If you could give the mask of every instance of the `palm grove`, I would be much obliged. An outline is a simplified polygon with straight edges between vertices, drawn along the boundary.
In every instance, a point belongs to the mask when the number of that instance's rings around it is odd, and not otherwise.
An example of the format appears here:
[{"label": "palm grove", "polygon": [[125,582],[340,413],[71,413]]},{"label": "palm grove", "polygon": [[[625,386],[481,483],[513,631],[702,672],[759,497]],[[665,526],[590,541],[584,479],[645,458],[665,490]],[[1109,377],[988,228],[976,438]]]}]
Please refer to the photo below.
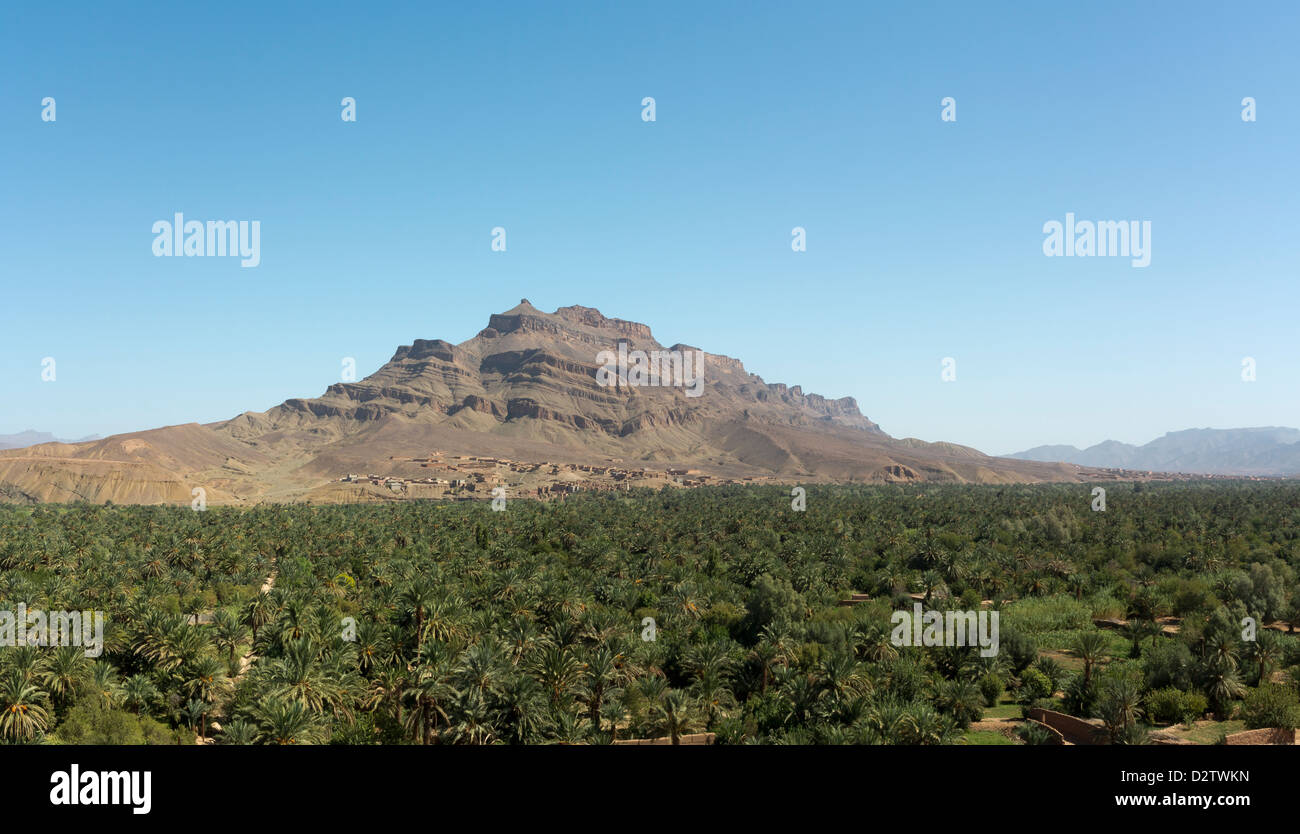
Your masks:
[{"label": "palm grove", "polygon": [[[1294,727],[1299,721],[1300,643],[1287,632],[1299,623],[1300,488],[1293,484],[1194,483],[1114,485],[1105,512],[1091,512],[1088,488],[1075,485],[810,487],[805,512],[794,511],[785,488],[725,487],[576,496],[562,502],[512,501],[503,513],[473,503],[397,502],[382,505],[266,506],[252,509],[90,506],[0,507],[0,608],[106,611],[105,652],[92,660],[78,647],[0,647],[0,741],[7,743],[431,744],[590,743],[713,732],[719,743],[944,744],[972,740],[971,725],[991,711],[1043,706],[1096,720],[1103,742],[1142,743],[1156,727],[1230,720],[1244,727]],[[912,608],[913,593],[935,609],[993,607],[1002,613],[1001,652],[983,659],[975,648],[899,648],[890,641],[890,613]],[[1012,741],[1043,743],[1045,734],[1030,723]],[[1242,639],[1247,616],[1260,624],[1254,639]],[[1115,631],[1098,629],[1094,618],[1122,623]],[[841,606],[852,591],[868,599]]]}]

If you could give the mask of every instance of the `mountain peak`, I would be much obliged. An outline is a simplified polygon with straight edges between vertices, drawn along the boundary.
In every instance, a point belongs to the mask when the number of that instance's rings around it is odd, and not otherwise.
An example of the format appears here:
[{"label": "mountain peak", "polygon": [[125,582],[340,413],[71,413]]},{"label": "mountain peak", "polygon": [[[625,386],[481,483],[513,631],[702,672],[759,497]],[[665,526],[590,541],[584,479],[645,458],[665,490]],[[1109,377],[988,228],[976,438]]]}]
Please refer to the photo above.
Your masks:
[{"label": "mountain peak", "polygon": [[518,315],[528,313],[541,313],[531,304],[527,298],[521,298],[519,304],[507,311],[502,315]]},{"label": "mountain peak", "polygon": [[579,305],[559,308],[552,313],[546,313],[537,309],[526,299],[521,299],[520,304],[505,312],[491,315],[487,328],[477,335],[490,338],[511,333],[535,331],[547,332],[557,335],[562,332],[578,330],[592,336],[592,331],[612,331],[620,335],[653,342],[651,331],[647,325],[604,316],[598,309]]},{"label": "mountain peak", "polygon": [[[479,335],[456,344],[440,339],[418,339],[398,348],[390,361],[362,379],[332,383],[319,398],[291,398],[264,412],[246,412],[223,422],[166,427],[74,446],[0,452],[0,499],[187,503],[195,484],[204,484],[210,501],[230,503],[294,500],[386,500],[442,494],[445,485],[477,496],[503,484],[513,497],[565,495],[576,489],[689,486],[707,483],[956,481],[1009,482],[1087,478],[1077,467],[989,458],[955,444],[896,441],[863,415],[851,396],[833,400],[747,372],[739,359],[697,350],[683,341],[664,349],[645,324],[606,316],[594,307],[572,305],[544,313],[523,298],[513,309],[493,315]],[[610,375],[608,358],[624,344],[648,370],[642,377]]]}]

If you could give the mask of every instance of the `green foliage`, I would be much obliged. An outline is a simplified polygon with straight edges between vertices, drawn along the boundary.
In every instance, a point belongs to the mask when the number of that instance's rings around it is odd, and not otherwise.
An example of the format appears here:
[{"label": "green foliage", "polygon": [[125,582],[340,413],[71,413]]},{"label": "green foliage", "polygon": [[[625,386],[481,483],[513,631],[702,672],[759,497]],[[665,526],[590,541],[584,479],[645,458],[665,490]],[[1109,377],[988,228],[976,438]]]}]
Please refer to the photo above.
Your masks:
[{"label": "green foliage", "polygon": [[1022,683],[1017,698],[1022,702],[1028,702],[1050,698],[1053,692],[1051,681],[1047,676],[1037,669],[1031,668],[1024,671],[1020,677]]},{"label": "green foliage", "polygon": [[[1013,683],[1020,702],[1045,704],[1055,689],[1064,689],[1063,708],[1076,715],[1102,714],[1116,742],[1140,740],[1145,708],[1153,719],[1193,714],[1202,698],[1218,713],[1231,713],[1251,683],[1285,673],[1300,682],[1300,649],[1294,636],[1263,632],[1253,644],[1241,641],[1241,617],[1300,617],[1296,572],[1300,556],[1300,485],[1195,482],[1109,487],[1107,513],[1091,513],[1079,485],[889,485],[809,488],[809,513],[791,513],[786,489],[732,487],[579,495],[547,504],[516,500],[504,514],[473,502],[230,508],[0,506],[0,608],[101,609],[107,613],[104,654],[92,663],[75,650],[0,649],[0,742],[192,743],[201,735],[222,744],[455,744],[590,742],[707,730],[724,743],[952,744]],[[991,659],[969,648],[894,646],[889,615],[912,609],[914,591],[932,608],[976,609],[988,598],[1001,615],[1001,652]],[[1283,697],[1267,684],[1242,706],[1253,715],[1287,714]],[[1150,618],[1171,612],[1184,618],[1176,638],[1149,629]],[[1133,620],[1132,633],[1096,629],[1093,616]],[[1110,673],[1130,650],[1141,664]],[[842,607],[852,591],[874,599]],[[356,639],[341,637],[348,617]]]},{"label": "green foliage", "polygon": [[986,707],[992,707],[996,706],[1004,690],[1004,683],[1001,677],[995,672],[990,671],[980,677],[978,685]]},{"label": "green foliage", "polygon": [[1293,690],[1273,683],[1267,683],[1248,694],[1241,708],[1241,717],[1248,729],[1279,728],[1286,730],[1294,730],[1300,726],[1300,699]]},{"label": "green foliage", "polygon": [[1050,730],[1040,724],[1033,722],[1027,722],[1016,728],[1016,735],[1027,745],[1049,745],[1054,743],[1054,737]]},{"label": "green foliage", "polygon": [[1147,716],[1155,723],[1169,724],[1193,721],[1202,717],[1208,708],[1208,702],[1204,695],[1197,692],[1183,691],[1172,686],[1148,692],[1145,699],[1145,708]]},{"label": "green foliage", "polygon": [[88,701],[77,704],[63,716],[54,740],[62,743],[76,745],[157,745],[162,744],[193,743],[193,737],[177,736],[168,727],[148,716],[138,716],[123,710],[107,707],[98,702]]}]

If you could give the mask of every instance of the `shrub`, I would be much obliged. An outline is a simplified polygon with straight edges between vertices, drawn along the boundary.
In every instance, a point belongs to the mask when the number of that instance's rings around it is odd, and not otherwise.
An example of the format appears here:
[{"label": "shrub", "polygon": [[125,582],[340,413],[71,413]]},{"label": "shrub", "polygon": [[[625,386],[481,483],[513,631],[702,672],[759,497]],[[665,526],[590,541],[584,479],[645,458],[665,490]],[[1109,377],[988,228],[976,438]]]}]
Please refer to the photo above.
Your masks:
[{"label": "shrub", "polygon": [[1021,704],[1021,717],[1029,720],[1031,711],[1035,709],[1054,710],[1055,705],[1052,700],[1045,698],[1041,698],[1030,701]]},{"label": "shrub", "polygon": [[1018,698],[1023,702],[1027,702],[1049,698],[1052,694],[1051,682],[1046,675],[1036,669],[1031,668],[1025,670],[1021,676],[1021,687]]},{"label": "shrub", "polygon": [[[130,745],[173,744],[178,742],[177,734],[159,722],[147,716],[139,716],[127,711],[106,707],[95,701],[87,701],[77,705],[68,711],[58,728],[57,737],[62,743],[74,745]],[[192,744],[194,733],[183,730],[178,737]]]},{"label": "shrub", "polygon": [[979,687],[984,699],[984,702],[987,707],[992,707],[996,706],[1000,697],[1004,690],[1004,684],[1000,676],[993,672],[987,672],[979,679]]},{"label": "shrub", "polygon": [[1052,694],[1059,688],[1060,684],[1065,678],[1066,674],[1064,669],[1054,658],[1043,656],[1038,659],[1034,666],[1048,679]]},{"label": "shrub", "polygon": [[1013,672],[1019,675],[1037,659],[1038,653],[1037,647],[1033,640],[1016,631],[1003,629],[1000,641],[1000,648],[1010,660]]},{"label": "shrub", "polygon": [[1053,743],[1054,736],[1047,728],[1036,722],[1028,722],[1017,728],[1016,735],[1027,745],[1045,745]]},{"label": "shrub", "polygon": [[1071,678],[1065,686],[1063,703],[1066,711],[1073,715],[1080,716],[1090,716],[1096,704],[1097,696],[1097,689],[1096,680],[1086,681],[1081,673]]},{"label": "shrub", "polygon": [[1293,730],[1300,726],[1300,701],[1294,691],[1276,684],[1268,683],[1252,691],[1246,698],[1241,710],[1241,715],[1248,729],[1279,728],[1286,730]]},{"label": "shrub", "polygon": [[1195,692],[1185,692],[1172,686],[1149,692],[1146,698],[1146,714],[1153,722],[1169,724],[1192,721],[1202,716],[1208,708],[1207,700],[1202,694]]}]

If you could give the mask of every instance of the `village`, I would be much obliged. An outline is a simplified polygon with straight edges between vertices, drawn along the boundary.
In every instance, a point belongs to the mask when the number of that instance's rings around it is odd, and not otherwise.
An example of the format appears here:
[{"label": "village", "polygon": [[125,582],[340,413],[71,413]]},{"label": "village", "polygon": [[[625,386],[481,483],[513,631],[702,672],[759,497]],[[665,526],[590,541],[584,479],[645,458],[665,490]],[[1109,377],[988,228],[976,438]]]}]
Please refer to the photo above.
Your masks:
[{"label": "village", "polygon": [[424,456],[411,458],[391,456],[392,469],[410,470],[413,466],[431,471],[425,475],[397,474],[345,474],[338,482],[382,487],[401,497],[415,499],[486,500],[492,498],[494,489],[505,488],[510,498],[561,499],[571,493],[625,490],[634,488],[693,487],[712,485],[776,483],[776,479],[763,476],[735,478],[714,477],[694,468],[670,466],[660,469],[624,466],[622,458],[609,458],[598,464],[517,461],[512,459],[488,456],[454,455],[433,451]]}]

